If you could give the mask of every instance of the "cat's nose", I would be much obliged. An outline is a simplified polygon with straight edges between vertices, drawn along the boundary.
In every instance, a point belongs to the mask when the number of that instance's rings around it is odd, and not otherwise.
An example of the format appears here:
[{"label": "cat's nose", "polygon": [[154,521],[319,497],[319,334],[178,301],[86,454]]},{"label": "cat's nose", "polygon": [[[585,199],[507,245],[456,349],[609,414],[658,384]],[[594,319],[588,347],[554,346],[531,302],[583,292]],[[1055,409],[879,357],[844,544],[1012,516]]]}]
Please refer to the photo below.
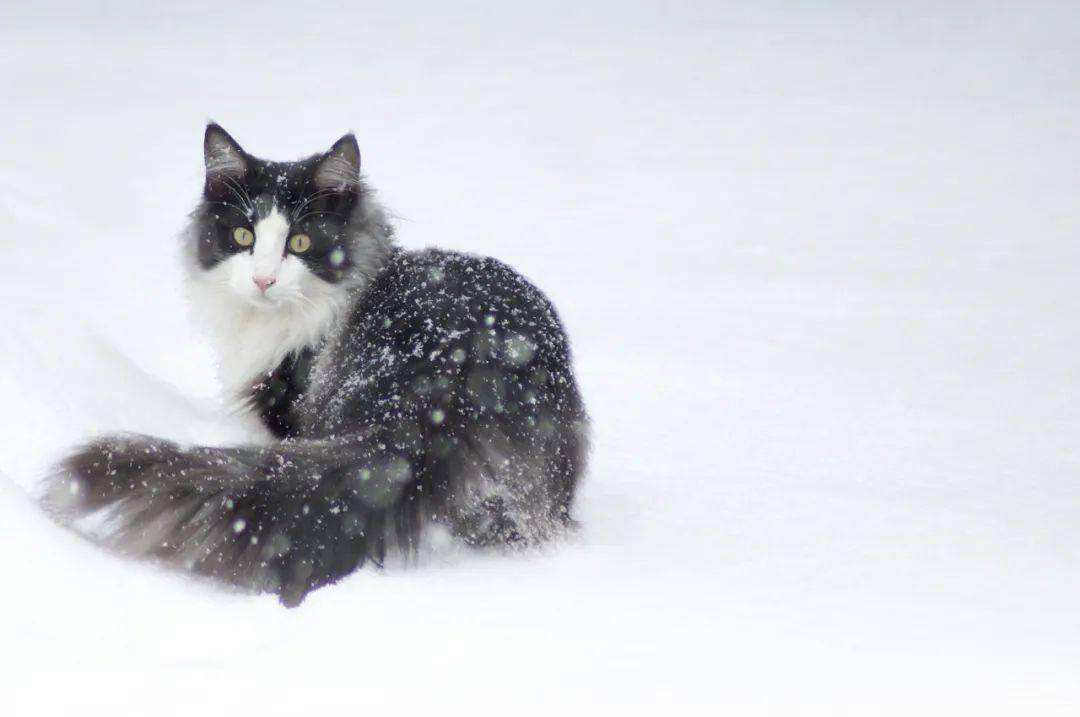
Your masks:
[{"label": "cat's nose", "polygon": [[276,277],[253,276],[253,281],[259,289],[261,293],[265,293],[269,287],[276,283]]}]

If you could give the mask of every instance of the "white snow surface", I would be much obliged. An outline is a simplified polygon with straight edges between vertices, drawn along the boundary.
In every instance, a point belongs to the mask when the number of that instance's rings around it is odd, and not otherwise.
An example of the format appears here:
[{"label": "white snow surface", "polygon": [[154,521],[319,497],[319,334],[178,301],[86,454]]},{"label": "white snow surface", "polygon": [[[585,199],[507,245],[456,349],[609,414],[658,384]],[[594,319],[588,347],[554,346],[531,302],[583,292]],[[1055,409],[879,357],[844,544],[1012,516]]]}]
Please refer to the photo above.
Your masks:
[{"label": "white snow surface", "polygon": [[[1080,289],[1080,5],[1042,2],[293,3],[6,3],[0,13],[0,526],[0,703],[5,714],[360,714],[379,708],[405,714],[525,714],[599,703],[720,714],[1077,714],[1080,709]],[[361,571],[289,612],[268,596],[249,596],[108,554],[50,522],[31,497],[63,451],[93,435],[126,429],[214,445],[248,440],[251,428],[218,404],[209,348],[184,313],[178,236],[202,184],[201,131],[212,117],[256,155],[287,160],[321,150],[350,128],[359,136],[366,175],[396,214],[405,247],[435,245],[497,256],[515,266],[552,296],[568,327],[596,441],[576,509],[580,534],[525,557],[434,550],[416,566]]]}]

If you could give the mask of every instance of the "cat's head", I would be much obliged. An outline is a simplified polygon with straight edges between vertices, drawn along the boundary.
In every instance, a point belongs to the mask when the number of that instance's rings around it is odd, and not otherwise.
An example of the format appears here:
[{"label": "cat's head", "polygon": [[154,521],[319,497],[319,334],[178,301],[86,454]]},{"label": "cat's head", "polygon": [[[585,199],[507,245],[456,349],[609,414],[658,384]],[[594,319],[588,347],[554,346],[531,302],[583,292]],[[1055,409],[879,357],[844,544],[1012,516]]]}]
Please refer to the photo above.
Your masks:
[{"label": "cat's head", "polygon": [[193,213],[187,244],[197,278],[216,287],[223,300],[232,299],[253,308],[271,312],[284,308],[316,305],[368,280],[389,249],[390,231],[380,211],[370,199],[360,175],[360,154],[355,137],[349,133],[333,144],[329,150],[298,161],[280,162],[263,160],[250,155],[219,125],[209,124],[204,135],[205,177],[202,200]]}]

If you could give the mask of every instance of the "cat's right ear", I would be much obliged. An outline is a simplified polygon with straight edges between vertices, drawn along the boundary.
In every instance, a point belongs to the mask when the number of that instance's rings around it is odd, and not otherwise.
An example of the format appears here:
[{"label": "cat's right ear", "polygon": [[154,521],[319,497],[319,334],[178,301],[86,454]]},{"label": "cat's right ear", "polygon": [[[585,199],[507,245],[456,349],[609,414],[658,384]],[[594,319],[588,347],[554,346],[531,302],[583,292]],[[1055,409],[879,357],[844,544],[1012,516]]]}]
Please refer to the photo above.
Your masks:
[{"label": "cat's right ear", "polygon": [[318,161],[313,174],[315,185],[318,189],[336,192],[355,192],[360,184],[360,153],[355,136],[350,132],[336,141],[329,151]]},{"label": "cat's right ear", "polygon": [[208,189],[217,184],[225,182],[229,179],[240,181],[245,175],[248,168],[247,156],[238,143],[221,127],[215,123],[210,123],[206,128],[204,139],[204,159],[206,171],[206,185]]}]

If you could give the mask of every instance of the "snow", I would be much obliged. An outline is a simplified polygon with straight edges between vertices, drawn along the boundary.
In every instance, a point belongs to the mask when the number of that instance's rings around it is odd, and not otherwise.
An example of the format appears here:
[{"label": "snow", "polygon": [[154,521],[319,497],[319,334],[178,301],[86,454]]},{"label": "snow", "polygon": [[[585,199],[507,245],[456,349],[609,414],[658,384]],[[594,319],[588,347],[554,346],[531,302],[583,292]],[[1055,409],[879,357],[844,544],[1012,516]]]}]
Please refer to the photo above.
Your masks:
[{"label": "snow", "polygon": [[[0,681],[6,713],[219,714],[399,708],[527,712],[572,704],[691,705],[743,714],[1073,714],[1080,699],[1080,411],[1077,400],[1080,143],[1080,10],[1064,3],[741,3],[351,4],[344,7],[239,2],[226,5],[125,3],[7,5],[0,13],[3,161],[0,165],[0,396],[0,509],[2,570]],[[177,236],[200,188],[202,127],[209,114],[256,155],[288,159],[323,149],[349,129],[358,134],[366,174],[398,218],[401,242],[493,254],[519,268],[554,299],[569,330],[595,434],[591,466],[577,505],[580,534],[535,554],[504,556],[437,549],[416,565],[361,572],[293,610],[109,555],[49,522],[28,497],[64,450],[94,434],[133,429],[184,441],[225,444],[246,439],[251,427],[217,403],[209,349],[185,318]]]}]

